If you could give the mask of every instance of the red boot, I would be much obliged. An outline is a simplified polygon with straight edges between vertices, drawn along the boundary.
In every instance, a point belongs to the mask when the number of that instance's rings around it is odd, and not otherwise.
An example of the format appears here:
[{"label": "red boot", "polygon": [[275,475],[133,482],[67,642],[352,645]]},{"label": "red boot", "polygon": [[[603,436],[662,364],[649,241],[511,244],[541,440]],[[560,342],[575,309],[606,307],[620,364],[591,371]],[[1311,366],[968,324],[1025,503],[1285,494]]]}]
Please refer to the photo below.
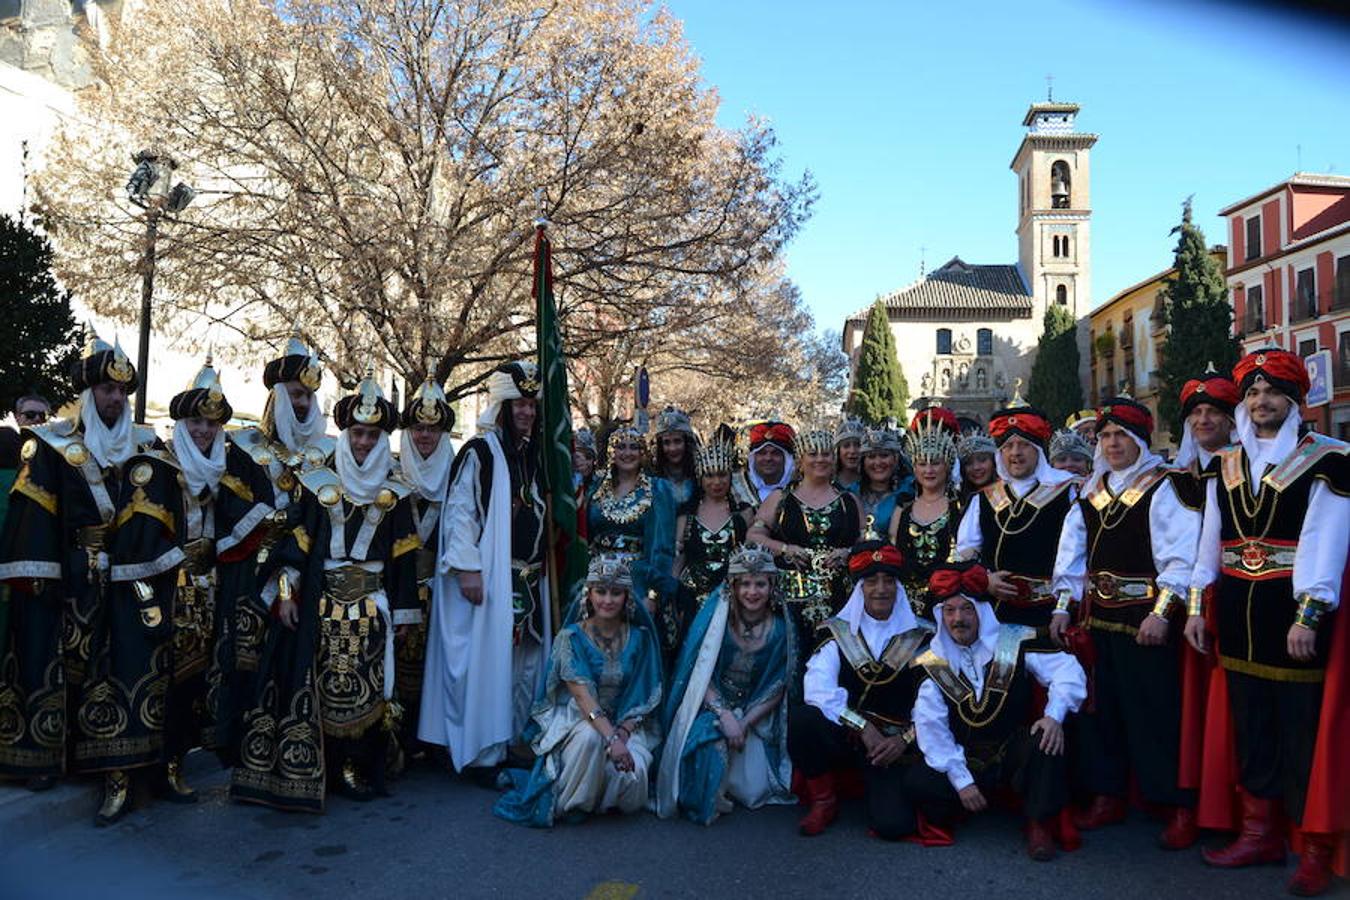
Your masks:
[{"label": "red boot", "polygon": [[1202,856],[1207,864],[1218,867],[1232,868],[1260,864],[1283,863],[1285,856],[1285,844],[1275,819],[1276,808],[1273,800],[1253,796],[1245,791],[1240,791],[1242,814],[1241,832],[1236,840],[1222,849],[1202,851]]},{"label": "red boot", "polygon": [[1168,850],[1181,850],[1189,848],[1196,842],[1198,835],[1196,812],[1194,808],[1184,807],[1174,807],[1168,819],[1168,824],[1159,837],[1159,843],[1162,848]]},{"label": "red boot", "polygon": [[1044,821],[1028,820],[1026,827],[1026,839],[1028,856],[1035,861],[1043,862],[1052,860],[1056,855],[1055,844],[1050,829]]},{"label": "red boot", "polygon": [[1107,795],[1096,795],[1089,808],[1074,817],[1074,823],[1079,830],[1092,830],[1109,825],[1119,824],[1125,820],[1127,813],[1126,803],[1123,797]]},{"label": "red boot", "polygon": [[1331,861],[1332,857],[1332,842],[1324,835],[1305,834],[1303,836],[1304,847],[1296,871],[1288,884],[1289,894],[1308,897],[1321,895],[1329,889],[1332,877]]},{"label": "red boot", "polygon": [[833,773],[804,779],[804,798],[809,804],[808,812],[799,820],[799,833],[805,836],[815,836],[821,834],[836,817],[838,806]]}]

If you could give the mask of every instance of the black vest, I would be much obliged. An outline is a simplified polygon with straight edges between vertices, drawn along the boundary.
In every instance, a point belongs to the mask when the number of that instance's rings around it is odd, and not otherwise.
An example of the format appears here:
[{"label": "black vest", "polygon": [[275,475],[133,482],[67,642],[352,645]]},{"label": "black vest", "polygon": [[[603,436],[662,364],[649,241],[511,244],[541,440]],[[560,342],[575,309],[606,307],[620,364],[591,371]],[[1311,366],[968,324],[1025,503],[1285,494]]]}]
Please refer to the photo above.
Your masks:
[{"label": "black vest", "polygon": [[995,601],[995,612],[1000,622],[1043,628],[1048,627],[1055,602],[1048,585],[1051,578],[1063,523],[1072,505],[1072,480],[1051,486],[1039,484],[1019,499],[999,480],[979,493],[979,513],[982,538],[981,559],[990,571],[1009,571],[1020,592],[1016,601]]},{"label": "black vest", "polygon": [[[1317,630],[1316,655],[1311,662],[1298,662],[1288,656],[1286,637],[1298,609],[1293,590],[1293,561],[1314,481],[1322,477],[1337,494],[1350,494],[1350,446],[1318,435],[1307,435],[1292,455],[1263,476],[1258,495],[1253,497],[1247,475],[1247,455],[1240,445],[1224,449],[1216,457],[1217,499],[1221,520],[1221,572],[1217,589],[1218,649],[1223,667],[1255,676],[1286,681],[1321,681],[1333,622],[1327,616]],[[1327,535],[1327,539],[1346,540],[1346,535]]]},{"label": "black vest", "polygon": [[879,654],[873,654],[859,634],[853,634],[842,620],[835,618],[827,621],[826,628],[837,648],[841,660],[839,684],[847,693],[849,708],[882,725],[903,726],[910,722],[918,687],[922,680],[922,671],[914,665],[915,658],[927,647],[931,635],[926,629],[916,628],[893,636]]},{"label": "black vest", "polygon": [[1139,475],[1117,495],[1106,489],[1105,480],[1078,500],[1086,526],[1088,586],[1085,594],[1090,604],[1089,627],[1134,634],[1156,601],[1156,568],[1153,557],[1149,516],[1153,496],[1167,480],[1169,468],[1161,465]]},{"label": "black vest", "polygon": [[930,650],[917,661],[941,691],[948,707],[948,722],[952,735],[965,752],[968,761],[989,762],[996,756],[1009,737],[1027,723],[1033,699],[1032,679],[1025,667],[1025,655],[1033,646],[1035,630],[1022,626],[1001,625],[999,639],[993,658],[985,665],[983,693],[977,697],[970,683],[955,666]]}]

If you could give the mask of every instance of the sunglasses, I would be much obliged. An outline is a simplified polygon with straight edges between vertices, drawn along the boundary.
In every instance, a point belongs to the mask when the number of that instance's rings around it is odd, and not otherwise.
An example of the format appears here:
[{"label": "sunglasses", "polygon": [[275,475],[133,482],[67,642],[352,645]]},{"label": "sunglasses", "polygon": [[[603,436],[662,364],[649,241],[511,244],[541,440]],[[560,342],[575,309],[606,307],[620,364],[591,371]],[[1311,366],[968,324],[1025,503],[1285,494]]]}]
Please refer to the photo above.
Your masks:
[{"label": "sunglasses", "polygon": [[16,417],[20,419],[31,421],[45,419],[48,414],[44,411],[38,410],[26,410],[17,412]]}]

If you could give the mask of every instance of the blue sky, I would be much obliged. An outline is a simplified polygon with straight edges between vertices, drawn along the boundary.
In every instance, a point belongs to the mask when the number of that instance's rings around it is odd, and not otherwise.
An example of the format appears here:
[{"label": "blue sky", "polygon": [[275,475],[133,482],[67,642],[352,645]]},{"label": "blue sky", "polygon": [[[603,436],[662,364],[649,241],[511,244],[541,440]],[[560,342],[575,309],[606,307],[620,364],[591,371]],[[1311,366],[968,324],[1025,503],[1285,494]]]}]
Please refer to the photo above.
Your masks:
[{"label": "blue sky", "polygon": [[1218,209],[1278,182],[1300,167],[1305,171],[1350,174],[1350,37],[1325,23],[1283,19],[1227,3],[1138,1],[1134,2],[862,2],[858,0],[667,0],[703,64],[704,77],[722,96],[721,123],[735,128],[752,112],[773,123],[790,176],[809,169],[821,192],[814,216],[788,250],[789,270],[822,328],[839,329],[846,315],[917,277],[922,253],[930,270],[956,254],[971,263],[1016,262],[1016,182],[1008,166],[1021,138],[1026,107],[1046,96],[1046,74],[1054,75],[1054,98],[1082,104],[1078,129],[1101,135],[1092,159],[1094,304],[1170,265],[1181,200],[1194,193],[1196,218],[1211,243],[1226,243]]}]

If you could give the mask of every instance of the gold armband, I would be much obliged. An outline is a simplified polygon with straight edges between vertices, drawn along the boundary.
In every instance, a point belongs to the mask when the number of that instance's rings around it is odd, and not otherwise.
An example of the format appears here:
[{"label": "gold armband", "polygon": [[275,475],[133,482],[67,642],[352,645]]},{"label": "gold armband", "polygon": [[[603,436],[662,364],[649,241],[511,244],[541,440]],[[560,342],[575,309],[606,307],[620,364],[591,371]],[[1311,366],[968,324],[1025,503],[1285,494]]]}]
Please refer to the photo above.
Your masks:
[{"label": "gold armband", "polygon": [[1152,610],[1152,614],[1161,618],[1166,618],[1173,604],[1180,601],[1179,595],[1169,588],[1164,587],[1160,590]]},{"label": "gold armband", "polygon": [[1186,608],[1188,616],[1200,616],[1203,612],[1203,589],[1198,587],[1190,587],[1188,590]]},{"label": "gold armband", "polygon": [[1331,605],[1325,601],[1314,598],[1309,594],[1305,593],[1298,596],[1298,607],[1294,622],[1294,625],[1315,631],[1325,613],[1329,611]]},{"label": "gold armband", "polygon": [[1070,605],[1072,601],[1071,592],[1067,589],[1060,589],[1058,592],[1054,612],[1067,614],[1070,610]]},{"label": "gold armband", "polygon": [[862,732],[865,728],[868,722],[858,713],[850,709],[846,708],[840,713],[839,720],[841,724],[857,732]]},{"label": "gold armband", "polygon": [[282,603],[290,602],[292,598],[292,592],[289,580],[284,571],[278,574],[277,585],[277,599]]}]

